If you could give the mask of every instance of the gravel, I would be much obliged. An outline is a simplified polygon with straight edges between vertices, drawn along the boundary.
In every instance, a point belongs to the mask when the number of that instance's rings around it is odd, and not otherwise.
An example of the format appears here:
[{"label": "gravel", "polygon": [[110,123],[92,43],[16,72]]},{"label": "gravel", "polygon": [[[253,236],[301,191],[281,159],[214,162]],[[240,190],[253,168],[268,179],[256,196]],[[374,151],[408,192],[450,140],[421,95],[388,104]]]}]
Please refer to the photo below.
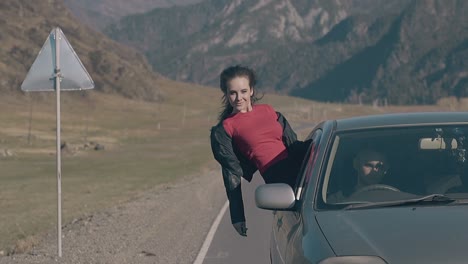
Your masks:
[{"label": "gravel", "polygon": [[0,257],[0,264],[54,263],[160,263],[193,263],[216,216],[226,200],[222,180],[219,169],[210,169],[200,174],[180,179],[175,182],[161,185],[136,197],[128,202],[82,218],[74,220],[62,227],[62,257],[58,259],[56,231],[52,230],[41,238],[38,246],[26,253]]}]

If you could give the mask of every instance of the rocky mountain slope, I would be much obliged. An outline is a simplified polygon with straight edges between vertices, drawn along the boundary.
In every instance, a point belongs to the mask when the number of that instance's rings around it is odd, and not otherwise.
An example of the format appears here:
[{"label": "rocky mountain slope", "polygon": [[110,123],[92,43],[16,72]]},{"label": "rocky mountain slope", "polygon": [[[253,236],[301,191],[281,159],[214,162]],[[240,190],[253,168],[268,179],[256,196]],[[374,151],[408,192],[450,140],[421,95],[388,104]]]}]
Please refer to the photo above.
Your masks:
[{"label": "rocky mountain slope", "polygon": [[65,4],[79,20],[88,25],[97,29],[101,29],[113,22],[115,22],[120,18],[127,15],[147,12],[155,8],[164,8],[174,6],[180,6],[193,4],[203,1],[201,0],[134,0],[130,1],[122,0],[64,0]]},{"label": "rocky mountain slope", "polygon": [[384,101],[395,104],[432,103],[444,96],[468,97],[468,33],[467,22],[468,2],[461,0],[414,0],[384,1],[352,0],[348,1],[300,0],[206,0],[201,3],[184,7],[160,8],[147,13],[129,16],[108,27],[104,32],[114,39],[144,52],[155,70],[173,79],[216,86],[219,72],[228,65],[243,64],[254,67],[259,74],[261,87],[270,90],[325,101],[369,102]]},{"label": "rocky mountain slope", "polygon": [[149,100],[160,100],[163,95],[158,87],[154,87],[154,81],[160,76],[154,73],[144,57],[131,48],[126,47],[111,40],[106,36],[80,24],[63,4],[62,0],[35,1],[21,0],[2,0],[0,4],[0,39],[2,43],[0,47],[0,92],[5,93],[19,93],[21,85],[28,71],[52,29],[57,26],[61,28],[93,79],[95,83],[95,89],[102,92],[111,93],[117,93],[128,97]]}]

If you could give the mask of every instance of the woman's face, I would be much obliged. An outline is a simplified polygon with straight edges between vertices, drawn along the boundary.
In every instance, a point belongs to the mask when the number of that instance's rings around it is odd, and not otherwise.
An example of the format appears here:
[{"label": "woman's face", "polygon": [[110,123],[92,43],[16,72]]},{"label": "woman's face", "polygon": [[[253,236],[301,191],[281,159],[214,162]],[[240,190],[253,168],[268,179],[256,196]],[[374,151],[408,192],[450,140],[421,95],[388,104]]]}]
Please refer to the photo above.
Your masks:
[{"label": "woman's face", "polygon": [[249,79],[246,77],[235,77],[227,83],[227,97],[230,103],[233,108],[233,113],[243,112],[242,113],[248,112],[252,110],[252,106],[251,97],[253,94],[253,88],[250,87],[249,83]]}]

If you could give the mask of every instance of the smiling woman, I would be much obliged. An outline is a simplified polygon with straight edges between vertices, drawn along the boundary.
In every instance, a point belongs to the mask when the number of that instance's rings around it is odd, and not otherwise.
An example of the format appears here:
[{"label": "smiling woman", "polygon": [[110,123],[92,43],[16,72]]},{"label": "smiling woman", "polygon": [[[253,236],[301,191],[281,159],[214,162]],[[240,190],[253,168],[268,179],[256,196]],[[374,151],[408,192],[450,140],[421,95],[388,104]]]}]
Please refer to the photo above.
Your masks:
[{"label": "smiling woman", "polygon": [[293,187],[296,182],[296,178],[305,150],[306,143],[298,141],[295,133],[284,116],[280,113],[275,111],[270,105],[264,104],[253,105],[258,99],[255,95],[255,88],[256,80],[255,73],[250,68],[239,66],[234,66],[225,69],[220,76],[220,87],[223,93],[224,110],[220,114],[219,123],[211,129],[211,145],[214,157],[221,164],[225,188],[229,202],[231,221],[237,232],[244,237],[247,230],[241,188],[241,176],[250,182],[257,169],[266,183],[286,183]]},{"label": "smiling woman", "polygon": [[253,95],[254,90],[250,88],[249,80],[243,77],[235,77],[230,81],[228,98],[230,104],[233,108],[232,114],[239,113],[246,113],[252,111],[252,104],[250,99]]}]

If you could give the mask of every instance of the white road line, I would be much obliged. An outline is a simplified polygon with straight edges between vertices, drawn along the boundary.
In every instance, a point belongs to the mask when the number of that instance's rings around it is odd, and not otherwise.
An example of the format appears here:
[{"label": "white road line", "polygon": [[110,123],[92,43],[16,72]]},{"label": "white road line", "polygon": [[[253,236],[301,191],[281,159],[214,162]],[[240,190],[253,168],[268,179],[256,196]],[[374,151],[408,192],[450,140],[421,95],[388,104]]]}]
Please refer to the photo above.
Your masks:
[{"label": "white road line", "polygon": [[222,218],[226,211],[228,207],[230,201],[226,201],[212,225],[198,254],[196,259],[193,264],[202,264],[209,248]]}]

